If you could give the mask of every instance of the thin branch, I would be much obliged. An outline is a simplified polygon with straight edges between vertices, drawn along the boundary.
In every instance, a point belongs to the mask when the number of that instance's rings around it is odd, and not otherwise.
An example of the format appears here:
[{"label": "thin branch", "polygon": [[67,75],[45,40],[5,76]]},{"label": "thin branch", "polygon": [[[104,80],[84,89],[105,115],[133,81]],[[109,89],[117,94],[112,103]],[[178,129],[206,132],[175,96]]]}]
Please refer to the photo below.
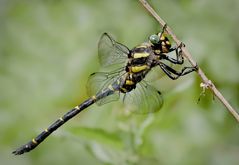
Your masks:
[{"label": "thin branch", "polygon": [[[201,77],[202,81],[202,86],[211,90],[213,93],[221,102],[233,116],[239,123],[239,115],[236,110],[233,109],[233,108],[223,96],[218,90],[215,86],[212,81],[208,79],[200,67],[198,67],[198,71],[197,72],[200,77]],[[155,11],[149,4],[146,0],[139,0],[139,1],[146,9],[159,23],[162,27],[166,24],[165,22]],[[185,57],[190,63],[192,66],[196,66],[197,64],[193,59],[186,47],[182,47],[182,51]],[[170,35],[171,35],[176,44],[179,45],[181,42],[172,31],[170,27],[168,25],[165,30]]]}]

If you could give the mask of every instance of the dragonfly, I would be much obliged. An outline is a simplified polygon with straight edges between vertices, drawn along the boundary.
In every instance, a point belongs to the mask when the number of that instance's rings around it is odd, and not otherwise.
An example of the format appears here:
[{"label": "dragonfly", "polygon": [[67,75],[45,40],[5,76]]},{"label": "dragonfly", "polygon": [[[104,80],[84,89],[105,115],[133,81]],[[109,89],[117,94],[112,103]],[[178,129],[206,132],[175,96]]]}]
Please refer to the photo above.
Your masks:
[{"label": "dragonfly", "polygon": [[[191,67],[183,67],[179,72],[164,62],[164,60],[176,65],[181,65],[185,62],[182,53],[182,44],[176,47],[172,47],[171,43],[165,33],[165,27],[163,27],[162,31],[156,34],[151,35],[148,39],[148,41],[140,44],[131,49],[124,45],[116,41],[107,33],[103,33],[98,44],[98,53],[99,61],[102,67],[113,69],[109,72],[95,72],[90,75],[87,84],[87,92],[90,97],[80,104],[76,106],[54,122],[37,136],[25,144],[21,146],[11,153],[18,155],[31,151],[41,143],[51,134],[69,120],[91,105],[95,103],[99,105],[102,105],[109,102],[117,100],[122,97],[124,102],[130,103],[134,108],[136,113],[149,113],[159,111],[163,104],[163,98],[161,92],[144,80],[145,78],[152,68],[159,66],[168,77],[174,80],[189,73],[197,70],[197,66]],[[167,53],[175,51],[176,57],[170,57]]]}]

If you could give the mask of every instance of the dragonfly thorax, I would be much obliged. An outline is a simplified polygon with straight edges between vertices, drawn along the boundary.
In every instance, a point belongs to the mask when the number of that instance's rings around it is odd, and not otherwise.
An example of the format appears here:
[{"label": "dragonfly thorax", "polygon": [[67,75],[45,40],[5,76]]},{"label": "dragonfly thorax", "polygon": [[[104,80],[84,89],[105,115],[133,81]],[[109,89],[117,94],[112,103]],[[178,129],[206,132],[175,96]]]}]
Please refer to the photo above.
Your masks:
[{"label": "dragonfly thorax", "polygon": [[144,43],[132,49],[130,52],[129,58],[127,64],[125,68],[126,73],[124,82],[121,88],[120,87],[120,91],[124,93],[129,92],[134,89],[136,88],[136,84],[143,80],[152,67],[154,56],[152,49],[152,47],[148,44],[150,43]]}]

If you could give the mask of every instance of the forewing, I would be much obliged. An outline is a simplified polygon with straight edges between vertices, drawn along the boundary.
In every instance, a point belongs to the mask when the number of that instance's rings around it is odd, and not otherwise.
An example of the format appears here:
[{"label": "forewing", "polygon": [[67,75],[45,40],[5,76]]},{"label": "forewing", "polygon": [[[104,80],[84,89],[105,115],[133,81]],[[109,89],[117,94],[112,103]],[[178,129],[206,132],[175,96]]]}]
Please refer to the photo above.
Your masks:
[{"label": "forewing", "polygon": [[100,63],[102,67],[107,67],[105,68],[112,67],[120,67],[125,66],[128,58],[128,54],[130,53],[129,49],[125,46],[124,45],[117,42],[109,35],[106,33],[104,33],[101,37],[99,42],[98,45],[98,54]]}]

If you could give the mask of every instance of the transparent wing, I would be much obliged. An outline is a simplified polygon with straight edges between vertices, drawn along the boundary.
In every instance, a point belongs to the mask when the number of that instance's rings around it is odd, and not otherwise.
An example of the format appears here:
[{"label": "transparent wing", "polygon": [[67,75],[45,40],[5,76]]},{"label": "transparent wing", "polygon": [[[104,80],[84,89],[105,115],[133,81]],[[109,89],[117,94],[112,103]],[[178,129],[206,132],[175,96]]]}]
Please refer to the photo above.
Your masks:
[{"label": "transparent wing", "polygon": [[[97,72],[90,75],[88,79],[87,86],[87,92],[89,96],[91,96],[96,95],[96,94],[101,92],[105,89],[108,88],[109,85],[112,84],[118,80],[121,76],[122,73],[123,75],[123,69],[117,71],[109,73],[105,72]],[[104,98],[103,98],[95,103],[99,104],[97,105],[102,105],[109,102],[118,100],[119,98],[119,93],[117,90],[115,93]]]},{"label": "transparent wing", "polygon": [[[155,67],[151,69],[151,70],[144,79],[145,81],[149,82],[153,82],[158,80],[166,76],[166,75],[162,70],[160,67]],[[172,63],[162,60],[164,63],[171,67],[174,67]]]},{"label": "transparent wing", "polygon": [[130,105],[130,110],[136,113],[142,114],[151,113],[155,112],[160,110],[163,104],[163,99],[161,93],[156,89],[152,86],[143,81],[143,82],[138,83],[136,88],[130,92],[126,94],[124,98],[124,102],[129,105]]},{"label": "transparent wing", "polygon": [[158,80],[162,78],[166,75],[162,70],[160,67],[155,67],[151,69],[151,70],[144,79],[145,81],[149,82],[153,82]]},{"label": "transparent wing", "polygon": [[101,37],[98,44],[98,53],[99,59],[101,66],[106,67],[120,67],[125,66],[128,58],[128,54],[130,53],[129,49],[125,46],[124,45],[117,42],[109,35],[106,33],[104,33]]}]

